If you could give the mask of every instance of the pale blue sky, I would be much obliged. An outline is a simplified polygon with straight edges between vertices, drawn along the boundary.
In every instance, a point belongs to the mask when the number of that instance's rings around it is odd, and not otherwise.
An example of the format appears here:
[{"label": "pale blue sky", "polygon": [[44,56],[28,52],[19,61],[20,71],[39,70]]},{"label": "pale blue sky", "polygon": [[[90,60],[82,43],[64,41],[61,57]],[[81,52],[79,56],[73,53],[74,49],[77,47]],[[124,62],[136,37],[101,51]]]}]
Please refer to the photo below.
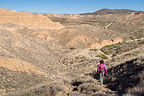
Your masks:
[{"label": "pale blue sky", "polygon": [[144,11],[144,0],[0,0],[0,8],[7,8],[19,11],[37,12],[42,13],[49,13],[66,14],[76,14],[83,13],[94,12],[98,10],[103,8],[116,9],[128,9]]}]

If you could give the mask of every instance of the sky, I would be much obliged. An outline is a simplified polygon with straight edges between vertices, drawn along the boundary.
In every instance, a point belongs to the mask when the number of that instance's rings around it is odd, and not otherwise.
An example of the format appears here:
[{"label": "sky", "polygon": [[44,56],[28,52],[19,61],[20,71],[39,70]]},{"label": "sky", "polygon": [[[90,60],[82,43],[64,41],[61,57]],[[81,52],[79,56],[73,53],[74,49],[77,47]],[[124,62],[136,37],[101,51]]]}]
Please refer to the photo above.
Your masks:
[{"label": "sky", "polygon": [[0,8],[7,8],[18,11],[26,11],[34,13],[48,13],[65,14],[74,14],[87,13],[94,12],[101,9],[105,8],[112,9],[130,9],[140,11],[144,11],[144,0],[0,0]]}]

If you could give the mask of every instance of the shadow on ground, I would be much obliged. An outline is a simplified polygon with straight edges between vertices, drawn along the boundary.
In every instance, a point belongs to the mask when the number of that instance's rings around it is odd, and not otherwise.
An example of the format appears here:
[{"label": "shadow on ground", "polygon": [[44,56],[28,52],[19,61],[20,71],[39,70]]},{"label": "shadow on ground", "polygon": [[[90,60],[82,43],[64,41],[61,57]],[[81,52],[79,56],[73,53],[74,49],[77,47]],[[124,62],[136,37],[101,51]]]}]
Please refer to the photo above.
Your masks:
[{"label": "shadow on ground", "polygon": [[[129,93],[127,94],[141,95],[139,96],[144,95],[144,92],[142,91],[144,87],[143,88],[144,84],[143,82],[144,72],[144,59],[142,58],[135,58],[137,59],[133,59],[117,66],[113,67],[108,70],[108,74],[104,79],[104,83],[107,87],[108,88],[112,90],[113,91],[117,92],[120,96],[124,94],[125,94]],[[92,78],[99,80],[100,78],[99,79],[99,74],[95,72],[88,74],[94,77]]]}]

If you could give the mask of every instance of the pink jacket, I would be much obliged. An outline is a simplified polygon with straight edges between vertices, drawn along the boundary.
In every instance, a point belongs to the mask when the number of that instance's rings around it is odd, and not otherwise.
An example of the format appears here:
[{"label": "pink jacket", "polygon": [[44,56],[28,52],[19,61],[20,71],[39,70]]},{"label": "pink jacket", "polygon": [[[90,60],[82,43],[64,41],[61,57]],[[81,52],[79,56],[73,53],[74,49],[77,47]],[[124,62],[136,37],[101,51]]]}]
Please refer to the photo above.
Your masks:
[{"label": "pink jacket", "polygon": [[[103,73],[106,71],[106,73],[108,73],[105,65],[103,64],[101,65],[104,65],[104,69],[105,69]],[[99,63],[97,70],[98,73],[100,69],[100,67],[101,63],[100,65]]]}]

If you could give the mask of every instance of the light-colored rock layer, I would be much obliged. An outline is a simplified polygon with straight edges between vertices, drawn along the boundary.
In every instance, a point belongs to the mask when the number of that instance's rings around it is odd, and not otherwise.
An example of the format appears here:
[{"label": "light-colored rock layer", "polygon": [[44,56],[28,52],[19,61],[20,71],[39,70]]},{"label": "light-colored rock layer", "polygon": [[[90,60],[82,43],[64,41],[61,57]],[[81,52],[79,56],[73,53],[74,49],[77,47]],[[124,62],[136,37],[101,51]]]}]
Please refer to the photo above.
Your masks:
[{"label": "light-colored rock layer", "polygon": [[9,23],[17,24],[20,25],[28,27],[37,27],[44,28],[52,30],[58,30],[64,27],[64,25],[63,27],[60,23],[56,22],[53,22],[47,17],[41,14],[33,14],[26,12],[1,12],[0,17],[0,24]]},{"label": "light-colored rock layer", "polygon": [[1,58],[0,61],[0,67],[3,67],[13,71],[27,72],[30,73],[40,74],[44,74],[45,73],[38,68],[24,61],[16,59],[17,58]]}]

